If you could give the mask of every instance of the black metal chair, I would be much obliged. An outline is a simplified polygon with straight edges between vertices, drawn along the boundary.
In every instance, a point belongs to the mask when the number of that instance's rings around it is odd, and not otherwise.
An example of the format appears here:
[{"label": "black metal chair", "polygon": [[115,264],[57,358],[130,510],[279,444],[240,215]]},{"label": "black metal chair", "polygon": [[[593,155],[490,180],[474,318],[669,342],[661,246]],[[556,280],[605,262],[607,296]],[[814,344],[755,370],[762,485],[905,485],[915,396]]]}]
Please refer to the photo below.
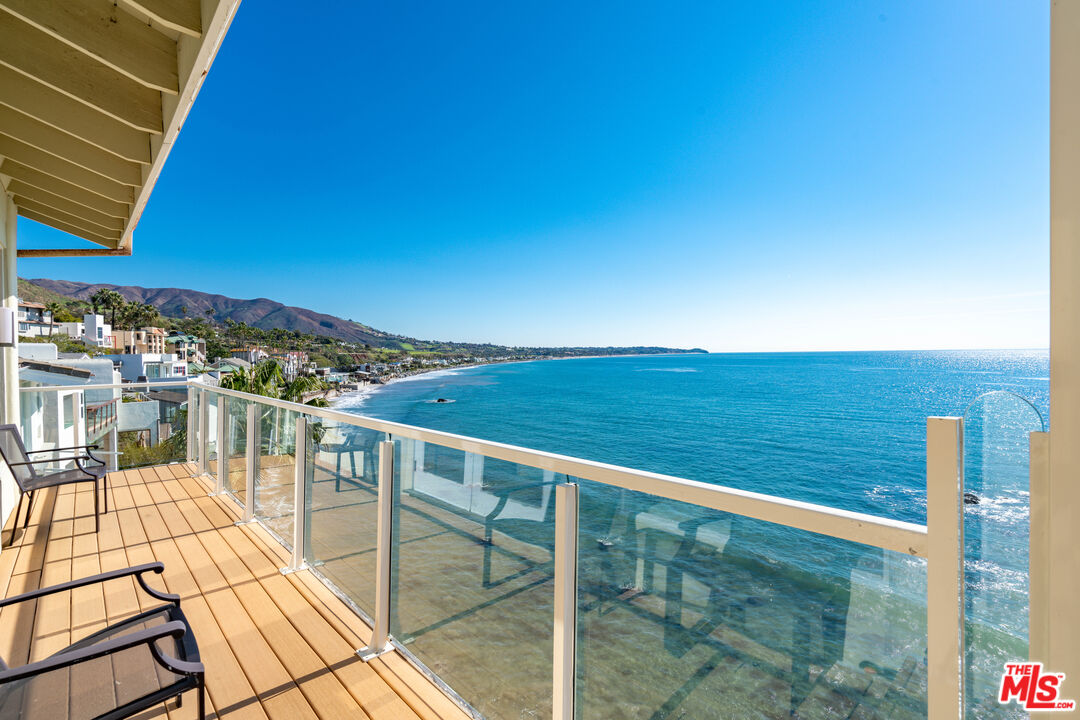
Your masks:
[{"label": "black metal chair", "polygon": [[[104,511],[108,513],[107,482],[107,471],[105,462],[94,456],[91,452],[97,445],[84,445],[27,452],[18,427],[13,424],[0,425],[0,454],[12,473],[21,492],[16,510],[12,533],[13,539],[24,497],[28,499],[23,528],[27,528],[35,491],[40,489],[82,482],[93,482],[95,489],[94,497],[95,507],[95,533],[99,527],[99,496],[101,488],[105,490]],[[39,472],[35,466],[74,460],[75,468]],[[71,457],[54,457],[31,459],[31,455],[72,451],[84,451]]]},{"label": "black metal chair", "polygon": [[[205,671],[191,627],[180,609],[180,596],[158,591],[147,585],[144,575],[151,572],[160,574],[164,568],[160,561],[101,574],[29,592],[0,601],[0,609],[85,586],[133,576],[146,593],[165,604],[115,623],[78,641],[45,659],[10,668],[0,659],[0,718],[39,717],[106,720],[125,718],[176,697],[179,705],[182,701],[181,694],[193,689],[198,691],[198,719],[205,718]],[[31,607],[27,619],[32,618],[35,610]]]}]

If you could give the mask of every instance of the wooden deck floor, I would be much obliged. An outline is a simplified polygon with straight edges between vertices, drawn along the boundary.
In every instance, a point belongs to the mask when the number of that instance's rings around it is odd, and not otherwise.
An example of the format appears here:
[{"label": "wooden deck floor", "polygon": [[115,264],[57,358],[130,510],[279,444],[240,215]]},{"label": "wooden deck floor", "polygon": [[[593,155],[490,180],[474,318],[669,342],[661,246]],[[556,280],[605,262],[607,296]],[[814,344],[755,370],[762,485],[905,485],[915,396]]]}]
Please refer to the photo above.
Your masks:
[{"label": "wooden deck floor", "polygon": [[[283,576],[278,570],[287,560],[285,549],[257,525],[234,526],[236,505],[207,495],[207,486],[192,476],[193,465],[173,465],[110,473],[110,512],[101,516],[100,532],[93,532],[93,497],[91,488],[70,486],[38,495],[28,528],[4,531],[5,544],[14,532],[11,546],[0,552],[0,591],[6,596],[100,572],[156,560],[165,563],[164,589],[182,596],[182,607],[192,624],[207,671],[209,717],[290,720],[306,718],[341,718],[462,720],[468,716],[439,689],[394,652],[365,664],[353,652],[367,643],[369,630],[347,607],[306,571]],[[0,654],[11,666],[45,657],[112,620],[131,614],[145,601],[131,580],[121,580],[0,611]],[[189,718],[196,714],[193,700],[178,708],[174,701],[145,712],[143,717]]]}]

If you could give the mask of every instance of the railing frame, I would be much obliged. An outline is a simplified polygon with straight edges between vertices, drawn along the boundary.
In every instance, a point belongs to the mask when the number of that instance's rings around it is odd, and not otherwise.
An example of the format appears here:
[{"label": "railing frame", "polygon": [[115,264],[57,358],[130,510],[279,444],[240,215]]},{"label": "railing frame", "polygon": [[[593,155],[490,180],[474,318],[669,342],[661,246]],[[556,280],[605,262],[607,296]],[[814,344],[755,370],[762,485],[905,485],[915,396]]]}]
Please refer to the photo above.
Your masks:
[{"label": "railing frame", "polygon": [[302,415],[296,418],[295,431],[295,466],[293,540],[292,556],[289,565],[281,570],[282,575],[307,569],[308,541],[306,526],[306,512],[308,503],[307,490],[307,458],[308,442],[307,419]]},{"label": "railing frame", "polygon": [[227,423],[229,398],[224,396],[219,396],[217,400],[217,425],[216,430],[217,440],[216,444],[217,452],[217,468],[215,489],[210,495],[220,495],[225,493],[226,483],[228,475],[229,452],[228,447],[228,421]]},{"label": "railing frame", "polygon": [[577,560],[578,548],[579,486],[573,482],[556,486],[554,590],[553,703],[553,720],[574,720],[576,699],[576,655],[578,584]]},{"label": "railing frame", "polygon": [[207,392],[241,398],[315,417],[386,433],[398,438],[408,438],[553,472],[696,505],[925,558],[927,547],[927,526],[778,497],[602,463],[396,423],[334,410],[253,395],[229,389],[207,386]]},{"label": "railing frame", "polygon": [[391,439],[379,442],[378,486],[377,493],[377,524],[375,598],[375,613],[371,639],[367,646],[358,650],[357,654],[366,662],[393,649],[389,634],[391,607],[392,558],[391,554],[393,543],[392,528],[393,524],[394,480],[394,460],[395,444]]},{"label": "railing frame", "polygon": [[260,444],[258,436],[259,429],[258,414],[258,409],[255,403],[249,403],[246,412],[246,421],[245,493],[242,519],[236,523],[238,525],[253,522],[255,518],[255,490],[257,466],[256,457]]},{"label": "railing frame", "polygon": [[209,393],[205,390],[200,390],[199,409],[199,434],[198,471],[200,475],[204,476],[208,474],[209,466],[208,452],[209,442],[208,434],[209,430],[209,412],[208,401]]},{"label": "railing frame", "polygon": [[[257,404],[298,412],[292,558],[282,574],[307,569],[308,544],[307,509],[308,417],[319,418],[386,433],[398,440],[415,440],[621,488],[726,512],[927,559],[929,713],[930,720],[956,720],[963,710],[962,613],[962,419],[929,417],[927,425],[927,526],[787,499],[457,435],[190,382],[199,387],[198,468],[203,475],[207,467],[208,398],[212,393],[220,399],[218,487],[222,488],[227,469],[224,414],[229,397],[249,400],[245,520],[257,520],[254,507],[255,459],[257,452]],[[555,720],[572,720],[575,711],[577,579],[577,538],[578,486],[569,482],[556,488],[555,593],[553,691]],[[371,643],[356,652],[366,660],[396,648],[390,635],[394,484],[394,441],[380,442],[376,579],[376,609]],[[132,388],[127,384],[80,386],[84,389],[113,387]],[[71,389],[59,386],[31,388],[35,391]]]},{"label": "railing frame", "polygon": [[927,524],[929,540],[927,571],[927,628],[928,720],[956,720],[963,716],[964,693],[963,582],[963,419],[955,417],[932,417],[927,419]]},{"label": "railing frame", "polygon": [[196,431],[196,419],[194,411],[197,404],[197,390],[189,384],[187,388],[188,399],[187,422],[187,439],[186,458],[188,463],[193,462],[196,454]]}]

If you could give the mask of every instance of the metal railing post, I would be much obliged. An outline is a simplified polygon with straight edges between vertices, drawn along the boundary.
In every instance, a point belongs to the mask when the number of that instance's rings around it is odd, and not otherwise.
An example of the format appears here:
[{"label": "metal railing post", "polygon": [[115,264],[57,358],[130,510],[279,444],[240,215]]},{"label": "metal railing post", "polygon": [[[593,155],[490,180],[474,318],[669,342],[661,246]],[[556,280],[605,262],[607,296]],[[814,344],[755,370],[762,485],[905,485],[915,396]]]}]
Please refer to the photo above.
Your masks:
[{"label": "metal railing post", "polygon": [[186,458],[188,463],[194,462],[195,457],[197,424],[197,419],[195,415],[196,401],[196,390],[190,386],[188,387],[187,432],[187,439]]},{"label": "metal railing post", "polygon": [[198,441],[199,445],[198,452],[198,471],[199,475],[206,475],[209,469],[208,450],[209,409],[207,399],[209,394],[204,390],[199,390],[199,422]]},{"label": "metal railing post", "polygon": [[389,630],[391,606],[391,567],[392,531],[394,492],[394,443],[390,439],[379,443],[377,531],[376,588],[374,624],[370,644],[356,652],[366,662],[392,649],[389,639]]},{"label": "metal railing post", "polygon": [[244,510],[242,518],[237,524],[253,522],[255,512],[255,486],[257,466],[256,461],[256,455],[259,449],[258,432],[259,427],[258,418],[258,408],[255,403],[249,402],[246,414],[246,456]]},{"label": "metal railing post", "polygon": [[577,559],[579,486],[573,483],[558,485],[556,491],[554,591],[553,709],[553,720],[573,720],[575,716],[575,701],[577,614]]},{"label": "metal railing post", "polygon": [[957,720],[962,717],[964,688],[963,635],[963,528],[962,502],[963,482],[963,420],[955,417],[932,417],[927,419],[927,616],[928,716],[930,720]]},{"label": "metal railing post", "polygon": [[215,490],[213,494],[218,495],[224,493],[228,474],[228,450],[227,445],[228,433],[227,422],[228,400],[227,396],[219,395],[217,399],[217,444],[217,468]]},{"label": "metal railing post", "polygon": [[293,543],[292,556],[288,567],[282,569],[282,573],[286,574],[307,568],[306,560],[307,552],[306,513],[307,496],[306,487],[307,463],[307,419],[303,416],[299,416],[296,421],[295,450],[294,511]]}]

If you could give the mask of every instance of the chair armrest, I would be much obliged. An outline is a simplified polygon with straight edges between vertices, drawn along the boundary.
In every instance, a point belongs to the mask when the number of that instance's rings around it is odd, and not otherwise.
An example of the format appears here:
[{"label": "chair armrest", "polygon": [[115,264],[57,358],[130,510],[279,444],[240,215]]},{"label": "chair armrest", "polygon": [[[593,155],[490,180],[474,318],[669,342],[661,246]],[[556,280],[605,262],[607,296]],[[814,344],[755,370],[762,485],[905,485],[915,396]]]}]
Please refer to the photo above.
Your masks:
[{"label": "chair armrest", "polygon": [[[185,624],[177,619],[159,626],[138,631],[72,651],[61,652],[46,659],[0,672],[0,685],[15,680],[31,677],[109,655],[148,643],[152,648],[155,641],[169,636],[180,638],[187,630]],[[160,654],[150,650],[156,659]],[[195,663],[183,663],[187,665],[195,665]]]},{"label": "chair armrest", "polygon": [[90,456],[86,455],[80,455],[80,456],[53,458],[48,458],[33,460],[22,462],[17,462],[7,463],[11,466],[24,466],[69,461],[77,461],[87,459],[94,459]]},{"label": "chair armrest", "polygon": [[2,607],[85,586],[134,575],[144,590],[153,597],[179,605],[180,599],[178,595],[162,593],[151,588],[146,584],[143,574],[149,572],[160,574],[164,571],[164,566],[160,561],[108,572],[43,588],[0,600],[0,607]]},{"label": "chair armrest", "polygon": [[168,655],[161,651],[156,644],[150,644],[150,652],[158,663],[167,670],[178,674],[189,675],[193,675],[200,674],[205,672],[202,662],[181,660]]},{"label": "chair armrest", "polygon": [[81,449],[98,449],[99,447],[96,443],[91,445],[81,445],[41,450],[27,451],[27,455],[42,453]]}]

